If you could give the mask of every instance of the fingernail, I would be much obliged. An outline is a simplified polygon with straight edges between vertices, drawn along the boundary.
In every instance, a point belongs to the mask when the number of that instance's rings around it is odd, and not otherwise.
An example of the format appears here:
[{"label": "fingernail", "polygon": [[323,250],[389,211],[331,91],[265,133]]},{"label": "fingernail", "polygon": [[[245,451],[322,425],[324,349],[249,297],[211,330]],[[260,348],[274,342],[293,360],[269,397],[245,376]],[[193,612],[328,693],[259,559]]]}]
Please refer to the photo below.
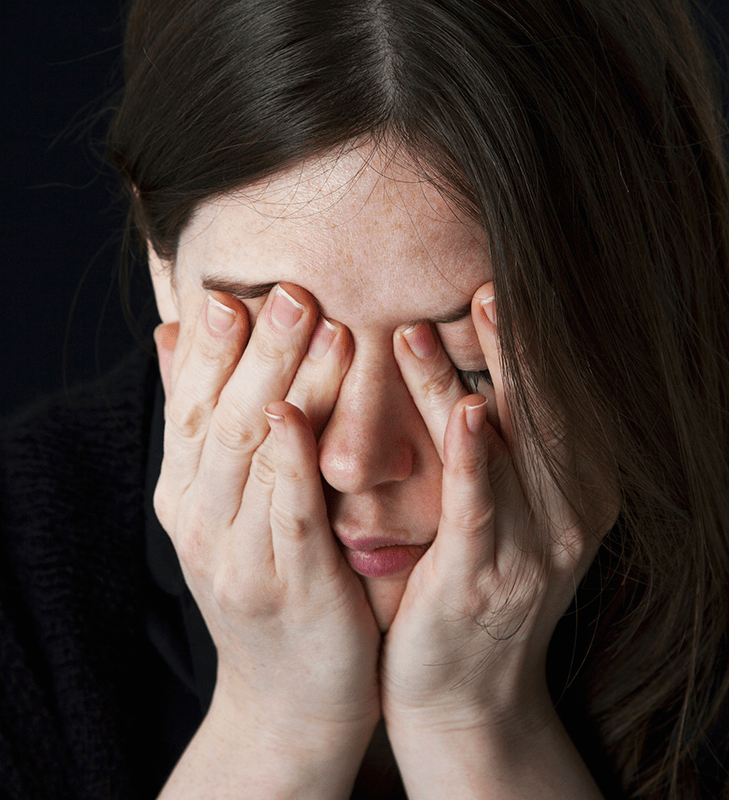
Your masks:
[{"label": "fingernail", "polygon": [[420,323],[403,330],[403,334],[412,352],[420,359],[427,359],[433,357],[437,350],[435,339],[429,325]]},{"label": "fingernail", "polygon": [[481,304],[483,308],[485,313],[492,325],[496,326],[496,319],[495,298],[493,295],[488,298],[481,300]]},{"label": "fingernail", "polygon": [[485,398],[483,402],[473,406],[465,405],[465,415],[467,428],[471,434],[476,434],[481,431],[485,419],[487,402]]},{"label": "fingernail", "polygon": [[213,331],[220,333],[225,333],[231,328],[235,320],[235,311],[216,300],[212,295],[208,295],[207,300],[206,317],[208,325]]},{"label": "fingernail", "polygon": [[272,319],[277,326],[285,329],[289,329],[293,328],[302,316],[304,310],[304,306],[295,300],[278,284],[275,289],[275,294],[271,308],[271,313]]},{"label": "fingernail", "polygon": [[319,322],[315,330],[309,345],[308,354],[312,359],[317,360],[321,359],[328,351],[336,335],[336,327],[326,319],[322,317]]},{"label": "fingernail", "polygon": [[264,414],[270,421],[274,422],[280,422],[284,420],[284,416],[282,415],[276,414],[272,412],[268,409],[268,406],[264,406],[262,409]]},{"label": "fingernail", "polygon": [[264,406],[262,410],[269,422],[270,427],[275,441],[284,441],[286,437],[286,428],[285,419],[283,415],[276,414],[269,410],[268,406]]}]

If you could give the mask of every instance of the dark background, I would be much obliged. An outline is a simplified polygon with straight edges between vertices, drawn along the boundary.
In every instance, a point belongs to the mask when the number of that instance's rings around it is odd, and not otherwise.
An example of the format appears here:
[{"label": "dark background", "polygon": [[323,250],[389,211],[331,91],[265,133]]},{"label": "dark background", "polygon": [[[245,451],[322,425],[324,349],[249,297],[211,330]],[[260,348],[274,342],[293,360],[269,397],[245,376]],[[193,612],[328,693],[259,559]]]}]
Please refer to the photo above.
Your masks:
[{"label": "dark background", "polygon": [[[122,0],[34,1],[6,4],[0,29],[0,58],[4,59],[2,101],[2,239],[0,250],[0,416],[37,397],[89,378],[115,364],[135,343],[123,317],[115,271],[118,264],[126,212],[114,173],[103,162],[105,131],[114,91],[121,86]],[[155,323],[142,310],[152,288],[140,268],[134,283],[134,315],[147,318],[142,326],[148,333]]]},{"label": "dark background", "polygon": [[[0,58],[4,59],[2,100],[2,239],[0,247],[0,417],[39,396],[89,378],[112,365],[135,344],[123,316],[115,275],[126,211],[118,196],[116,178],[101,160],[107,109],[121,83],[120,66],[122,0],[35,1],[6,4],[0,28]],[[139,269],[133,284],[133,311],[148,335],[156,321],[148,306],[152,287]],[[708,4],[716,19],[729,31],[729,0],[714,0]]]}]

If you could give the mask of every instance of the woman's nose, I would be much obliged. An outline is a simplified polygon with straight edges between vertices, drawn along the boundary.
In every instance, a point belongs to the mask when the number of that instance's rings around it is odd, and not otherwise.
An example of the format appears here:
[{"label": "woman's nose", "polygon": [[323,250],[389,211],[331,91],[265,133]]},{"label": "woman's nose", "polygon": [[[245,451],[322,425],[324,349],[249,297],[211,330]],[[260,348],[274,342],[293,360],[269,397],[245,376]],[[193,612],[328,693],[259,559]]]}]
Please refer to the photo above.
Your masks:
[{"label": "woman's nose", "polygon": [[425,426],[393,361],[385,372],[350,369],[342,384],[336,405],[319,441],[320,470],[325,481],[338,492],[349,494],[361,494],[380,484],[405,480],[412,474],[419,447],[423,446],[424,436],[430,442]]}]

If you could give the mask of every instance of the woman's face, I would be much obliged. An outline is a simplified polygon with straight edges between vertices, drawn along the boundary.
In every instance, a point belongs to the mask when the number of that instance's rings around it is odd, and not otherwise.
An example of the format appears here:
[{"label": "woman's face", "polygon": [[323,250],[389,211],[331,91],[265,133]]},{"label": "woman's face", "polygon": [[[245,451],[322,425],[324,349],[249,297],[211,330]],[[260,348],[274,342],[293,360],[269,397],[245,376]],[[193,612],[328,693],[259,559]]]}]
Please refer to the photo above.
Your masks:
[{"label": "woman's face", "polygon": [[[257,291],[252,286],[287,281],[304,287],[318,300],[322,314],[345,325],[351,332],[355,351],[332,414],[319,440],[320,463],[332,530],[342,543],[343,551],[360,575],[381,629],[388,628],[396,612],[414,561],[403,568],[395,555],[354,556],[351,551],[386,544],[428,545],[436,536],[440,511],[441,464],[436,449],[400,375],[393,353],[394,330],[424,320],[433,322],[456,368],[477,371],[487,368],[470,318],[470,299],[477,288],[491,278],[483,232],[470,222],[464,222],[436,190],[406,168],[386,161],[377,151],[352,150],[344,155],[312,161],[260,184],[202,205],[183,233],[174,267],[174,281],[170,281],[152,254],[152,272],[162,321],[180,320],[180,341],[191,335],[208,287],[228,291],[237,284],[240,299]],[[253,324],[266,296],[243,300]]]}]

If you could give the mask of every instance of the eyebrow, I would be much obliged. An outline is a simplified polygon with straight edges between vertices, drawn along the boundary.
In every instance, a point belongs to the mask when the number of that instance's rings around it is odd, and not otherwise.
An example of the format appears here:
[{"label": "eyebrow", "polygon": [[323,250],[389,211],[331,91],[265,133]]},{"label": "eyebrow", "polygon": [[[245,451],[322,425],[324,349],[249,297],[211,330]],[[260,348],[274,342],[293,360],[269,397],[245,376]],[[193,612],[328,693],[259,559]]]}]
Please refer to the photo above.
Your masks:
[{"label": "eyebrow", "polygon": [[202,288],[208,291],[219,291],[228,293],[240,300],[248,300],[260,298],[268,294],[277,283],[264,283],[250,284],[238,281],[212,276],[207,276],[202,279]]},{"label": "eyebrow", "polygon": [[[205,276],[202,280],[202,288],[208,291],[219,291],[227,293],[242,301],[261,298],[266,295],[276,286],[278,282],[262,283],[248,283],[215,276]],[[427,319],[423,318],[411,321],[415,324],[427,322],[437,324],[447,324],[459,321],[469,316],[471,312],[471,303],[470,298],[466,303],[450,312],[435,315]]]}]

